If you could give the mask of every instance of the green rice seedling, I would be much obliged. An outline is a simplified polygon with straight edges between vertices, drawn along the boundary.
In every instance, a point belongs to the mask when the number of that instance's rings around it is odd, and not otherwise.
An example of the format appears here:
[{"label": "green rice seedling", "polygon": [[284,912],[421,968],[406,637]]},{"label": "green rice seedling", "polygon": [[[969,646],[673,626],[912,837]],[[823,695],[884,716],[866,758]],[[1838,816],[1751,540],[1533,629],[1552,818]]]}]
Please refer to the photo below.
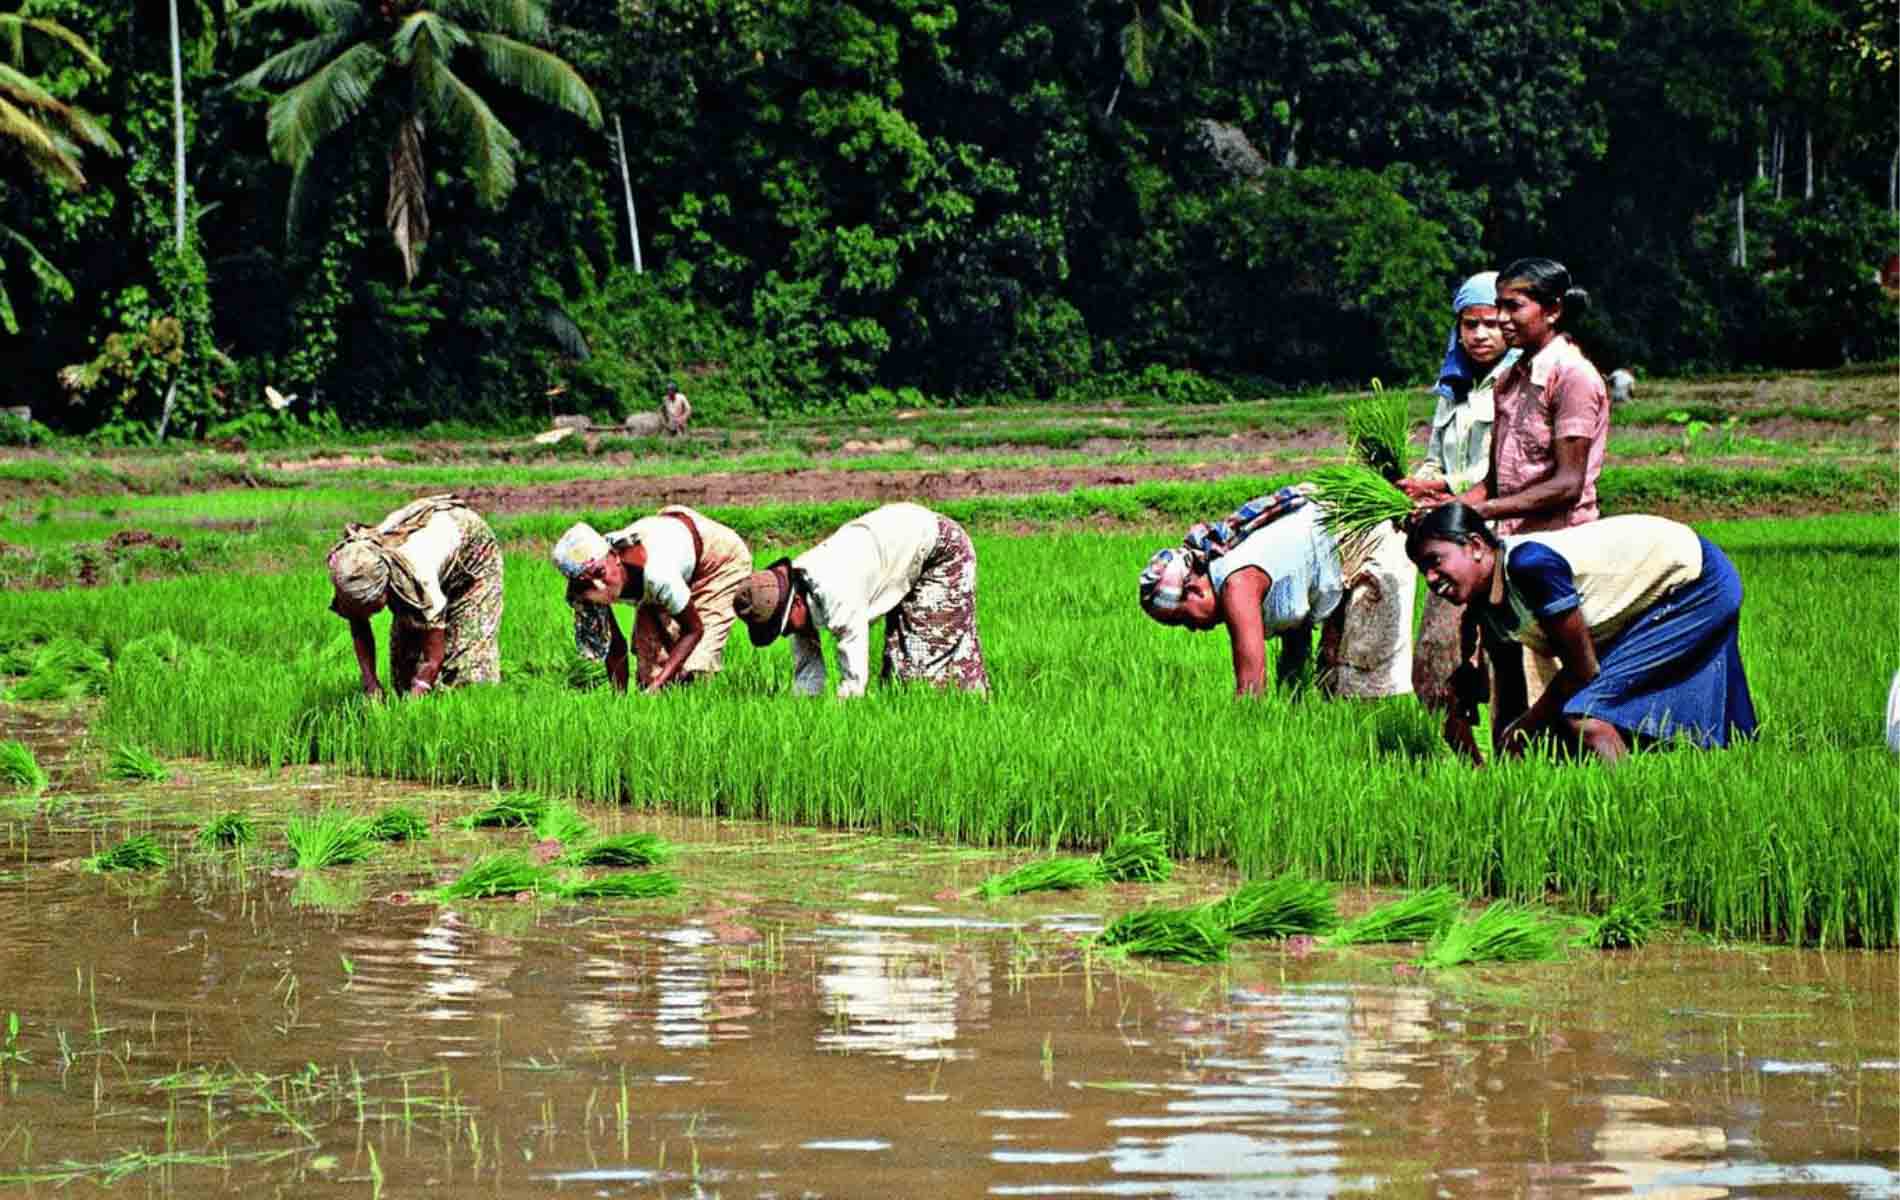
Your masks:
[{"label": "green rice seedling", "polygon": [[86,869],[97,872],[142,871],[161,869],[168,863],[168,855],[151,834],[141,834],[126,839],[110,849],[83,860]]},{"label": "green rice seedling", "polygon": [[432,895],[439,899],[477,899],[551,889],[556,880],[555,874],[550,868],[533,863],[526,855],[511,850],[484,856],[475,862],[456,879],[434,890]]},{"label": "green rice seedling", "polygon": [[1325,939],[1331,945],[1347,945],[1427,941],[1435,937],[1455,920],[1464,900],[1449,886],[1440,885],[1410,895],[1375,908],[1343,924]]},{"label": "green rice seedling", "polygon": [[564,899],[642,899],[675,895],[679,889],[678,881],[670,874],[664,872],[613,873],[591,879],[557,880],[551,890]]},{"label": "green rice seedling", "polygon": [[1146,908],[1127,913],[1110,923],[1096,939],[1100,945],[1131,955],[1192,963],[1216,963],[1226,961],[1233,938],[1216,920],[1205,905],[1180,909]]},{"label": "green rice seedling", "polygon": [[104,772],[108,778],[125,781],[166,781],[170,776],[170,772],[159,758],[143,746],[129,742],[121,742],[112,749]]},{"label": "green rice seedling", "polygon": [[250,845],[255,839],[255,826],[247,814],[237,811],[221,813],[198,830],[195,840],[200,848],[209,850]]},{"label": "green rice seedling", "polygon": [[102,693],[110,666],[106,658],[90,645],[70,637],[61,637],[45,644],[34,655],[27,673],[7,694],[14,701],[36,700],[71,700]]},{"label": "green rice seedling", "polygon": [[1315,487],[1313,498],[1324,508],[1323,525],[1340,542],[1370,533],[1383,524],[1402,520],[1413,511],[1412,501],[1401,490],[1372,471],[1357,466],[1322,467],[1311,474]]},{"label": "green rice seedling", "polygon": [[31,795],[36,795],[44,789],[51,780],[29,746],[18,740],[0,741],[0,783],[22,790]]},{"label": "green rice seedling", "polygon": [[370,832],[369,822],[350,813],[326,808],[312,814],[296,814],[287,819],[285,831],[292,867],[305,870],[319,869],[362,861],[373,853],[376,843]]},{"label": "green rice seedling", "polygon": [[422,840],[429,836],[429,828],[426,820],[408,806],[397,805],[382,811],[368,820],[367,829],[369,836],[375,840],[385,842]]},{"label": "green rice seedling", "polygon": [[595,840],[567,854],[561,861],[567,865],[592,866],[646,867],[666,862],[673,854],[673,846],[658,835],[649,833],[629,833]]},{"label": "green rice seedling", "polygon": [[531,792],[502,793],[487,807],[461,819],[458,823],[462,828],[507,827],[535,827],[548,812],[549,802],[544,796]]},{"label": "green rice seedling", "polygon": [[163,629],[128,641],[121,647],[112,664],[115,672],[174,665],[188,650],[187,643],[172,630]]},{"label": "green rice seedling", "polygon": [[1103,876],[1111,882],[1163,882],[1171,876],[1174,865],[1168,856],[1166,835],[1158,831],[1143,831],[1118,835],[1098,856]]},{"label": "green rice seedling", "polygon": [[592,831],[591,826],[572,806],[565,804],[550,804],[533,823],[533,831],[536,838],[543,841],[556,840],[568,845],[576,844],[591,837]]},{"label": "green rice seedling", "polygon": [[1651,888],[1642,888],[1614,901],[1602,916],[1588,923],[1579,943],[1602,949],[1636,948],[1645,944],[1661,920],[1664,906],[1661,897]]},{"label": "green rice seedling", "polygon": [[0,675],[25,675],[31,670],[33,661],[42,646],[55,636],[47,625],[36,623],[0,632]]},{"label": "green rice seedling", "polygon": [[1100,862],[1094,858],[1061,857],[1031,862],[1004,874],[990,877],[979,886],[979,894],[986,899],[1039,891],[1079,889],[1094,886],[1105,880]]},{"label": "green rice seedling", "polygon": [[1433,940],[1420,964],[1434,969],[1477,963],[1545,961],[1559,956],[1562,939],[1561,929],[1546,913],[1509,901],[1494,902],[1476,916],[1455,920]]},{"label": "green rice seedling", "polygon": [[1404,392],[1387,392],[1381,383],[1375,379],[1371,395],[1357,397],[1349,402],[1346,411],[1347,440],[1352,450],[1362,463],[1389,483],[1406,475],[1407,449],[1410,433],[1410,424]]},{"label": "green rice seedling", "polygon": [[1268,880],[1252,881],[1208,907],[1215,921],[1237,939],[1275,939],[1299,934],[1320,935],[1339,925],[1331,886],[1290,873]]}]

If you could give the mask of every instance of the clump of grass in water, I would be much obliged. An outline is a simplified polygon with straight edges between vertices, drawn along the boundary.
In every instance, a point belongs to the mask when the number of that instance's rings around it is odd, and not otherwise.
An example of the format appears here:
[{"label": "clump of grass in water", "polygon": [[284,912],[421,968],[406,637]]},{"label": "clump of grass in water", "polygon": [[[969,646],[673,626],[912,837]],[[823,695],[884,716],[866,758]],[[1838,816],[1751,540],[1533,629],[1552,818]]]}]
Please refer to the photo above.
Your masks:
[{"label": "clump of grass in water", "polygon": [[1603,949],[1637,948],[1645,944],[1662,918],[1663,904],[1661,897],[1652,889],[1643,888],[1615,901],[1601,917],[1589,923],[1579,943]]},{"label": "clump of grass in water", "polygon": [[1451,888],[1440,885],[1377,907],[1342,925],[1325,939],[1329,945],[1342,945],[1429,941],[1454,921],[1463,903],[1462,898]]},{"label": "clump of grass in water", "polygon": [[47,643],[34,653],[27,674],[7,693],[11,700],[69,700],[100,694],[104,689],[109,669],[107,659],[90,645],[69,637],[62,637]]},{"label": "clump of grass in water", "polygon": [[1227,897],[1206,906],[1214,920],[1236,939],[1275,939],[1299,934],[1316,935],[1324,933],[1339,925],[1331,886],[1293,874],[1286,874],[1274,879],[1251,881]]},{"label": "clump of grass in water", "polygon": [[1352,450],[1366,466],[1390,483],[1405,475],[1410,428],[1406,399],[1402,392],[1388,392],[1376,378],[1370,395],[1358,397],[1349,402],[1346,411],[1347,440]]},{"label": "clump of grass in water", "polygon": [[457,824],[466,829],[490,827],[532,827],[537,825],[548,812],[549,803],[545,797],[533,792],[520,792],[501,795],[487,807],[463,818]]},{"label": "clump of grass in water", "polygon": [[152,835],[144,834],[127,838],[116,846],[84,860],[85,869],[97,872],[139,871],[162,869],[168,863],[168,856]]},{"label": "clump of grass in water", "polygon": [[1402,520],[1413,511],[1412,501],[1398,488],[1371,470],[1355,466],[1322,467],[1312,473],[1313,499],[1323,507],[1322,523],[1336,541],[1343,542],[1372,533],[1381,525]]},{"label": "clump of grass in water", "polygon": [[979,893],[986,899],[1038,891],[1079,889],[1094,886],[1105,880],[1100,862],[1093,858],[1054,858],[1031,862],[1004,874],[986,879],[979,887]]},{"label": "clump of grass in water", "polygon": [[204,849],[211,850],[226,847],[239,847],[251,844],[256,839],[254,823],[245,813],[233,811],[220,814],[200,829],[196,836],[197,844]]},{"label": "clump of grass in water", "polygon": [[476,899],[527,892],[538,892],[551,887],[557,878],[552,869],[536,864],[520,852],[506,851],[484,856],[472,864],[456,879],[434,890],[431,894],[438,899]]},{"label": "clump of grass in water", "polygon": [[533,831],[536,838],[543,841],[556,840],[566,844],[574,844],[590,837],[592,832],[591,826],[572,806],[565,804],[549,804],[533,823]]},{"label": "clump of grass in water", "polygon": [[108,778],[125,781],[166,781],[171,773],[157,756],[141,745],[127,742],[116,745],[110,753],[105,772]]},{"label": "clump of grass in water", "polygon": [[565,855],[561,860],[565,865],[639,867],[653,866],[667,861],[673,853],[672,845],[654,833],[629,833],[596,840]]},{"label": "clump of grass in water", "polygon": [[1118,835],[1097,857],[1103,877],[1114,882],[1164,882],[1172,875],[1173,864],[1168,856],[1166,836],[1158,831],[1142,831]]},{"label": "clump of grass in water", "polygon": [[1559,927],[1545,913],[1508,901],[1494,902],[1476,916],[1454,921],[1435,938],[1420,964],[1434,969],[1477,963],[1545,961],[1559,956],[1562,937]]},{"label": "clump of grass in water", "polygon": [[554,880],[551,889],[555,894],[565,899],[639,899],[671,896],[678,892],[679,884],[672,875],[662,872],[615,874],[580,880]]},{"label": "clump of grass in water", "polygon": [[325,809],[313,814],[292,815],[286,823],[285,834],[291,857],[291,865],[297,869],[318,869],[362,861],[373,853],[376,843],[370,832],[370,823],[362,818],[337,810]]},{"label": "clump of grass in water", "polygon": [[1148,908],[1126,913],[1108,925],[1096,939],[1098,944],[1131,955],[1202,964],[1227,961],[1232,935],[1220,925],[1205,905],[1182,909]]},{"label": "clump of grass in water", "polygon": [[369,837],[377,841],[386,842],[423,840],[429,836],[429,829],[426,820],[410,808],[398,805],[382,811],[368,821],[366,829]]},{"label": "clump of grass in water", "polygon": [[38,795],[51,781],[29,746],[18,740],[0,741],[0,782],[26,792],[30,795]]}]

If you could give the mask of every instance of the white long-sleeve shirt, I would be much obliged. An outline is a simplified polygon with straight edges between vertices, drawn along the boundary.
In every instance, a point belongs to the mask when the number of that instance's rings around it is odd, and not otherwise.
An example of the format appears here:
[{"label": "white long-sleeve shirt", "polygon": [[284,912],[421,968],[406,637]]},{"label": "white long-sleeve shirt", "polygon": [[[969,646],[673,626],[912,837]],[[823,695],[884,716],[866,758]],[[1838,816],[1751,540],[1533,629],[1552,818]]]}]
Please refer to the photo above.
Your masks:
[{"label": "white long-sleeve shirt", "polygon": [[862,695],[868,681],[869,625],[895,608],[914,588],[939,538],[938,514],[914,503],[897,503],[881,507],[849,522],[790,564],[795,575],[803,581],[812,628],[793,635],[795,693],[818,696],[825,689],[826,671],[818,629],[834,634],[840,677],[836,693],[841,699]]}]

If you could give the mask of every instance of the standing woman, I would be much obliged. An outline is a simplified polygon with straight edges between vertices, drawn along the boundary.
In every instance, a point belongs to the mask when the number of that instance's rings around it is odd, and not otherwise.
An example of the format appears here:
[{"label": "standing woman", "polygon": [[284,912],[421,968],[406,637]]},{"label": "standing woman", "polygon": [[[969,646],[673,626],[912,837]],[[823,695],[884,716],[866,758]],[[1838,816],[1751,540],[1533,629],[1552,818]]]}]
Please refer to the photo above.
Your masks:
[{"label": "standing woman", "polygon": [[1294,686],[1311,657],[1315,627],[1321,628],[1320,685],[1328,695],[1367,698],[1404,694],[1410,687],[1412,606],[1417,574],[1403,553],[1404,539],[1387,525],[1342,547],[1323,526],[1323,511],[1302,485],[1255,500],[1218,525],[1193,527],[1181,546],[1156,551],[1140,575],[1139,594],[1143,610],[1158,623],[1202,632],[1225,626],[1229,635],[1237,695],[1259,695],[1265,691],[1265,645],[1270,637],[1282,641],[1275,672],[1279,685]]},{"label": "standing woman", "polygon": [[552,560],[568,581],[568,601],[574,609],[577,647],[589,658],[604,662],[615,689],[624,693],[629,685],[628,646],[610,606],[617,602],[634,604],[633,651],[640,687],[649,692],[719,672],[734,616],[733,599],[752,568],[751,551],[735,531],[685,506],[673,506],[604,535],[583,521],[568,529],[553,549]]},{"label": "standing woman", "polygon": [[419,499],[388,515],[377,527],[349,524],[343,539],[329,553],[327,563],[334,593],[330,610],[349,621],[364,692],[374,699],[384,695],[377,677],[375,640],[369,618],[386,607],[391,611],[389,656],[391,684],[398,694],[422,696],[435,688],[500,681],[498,633],[502,612],[502,556],[494,534],[478,514],[451,493]]},{"label": "standing woman", "polygon": [[[1499,658],[1493,748],[1515,757],[1540,733],[1613,764],[1628,753],[1633,738],[1687,739],[1702,747],[1726,747],[1733,738],[1752,736],[1758,726],[1739,651],[1738,633],[1742,586],[1734,567],[1720,550],[1687,526],[1655,516],[1621,516],[1565,530],[1498,537],[1472,507],[1454,501],[1415,521],[1406,548],[1434,592],[1463,605],[1482,632],[1487,652]],[[1545,691],[1531,702],[1509,661],[1517,645],[1555,657],[1560,667]],[[1474,745],[1460,747],[1480,762]]]},{"label": "standing woman", "polygon": [[[1483,484],[1490,471],[1495,385],[1522,354],[1506,345],[1497,304],[1497,272],[1485,272],[1471,276],[1455,293],[1453,343],[1439,381],[1427,456],[1415,473],[1397,483],[1416,503],[1441,503]],[[1411,668],[1413,691],[1429,709],[1449,709],[1455,700],[1448,683],[1464,657],[1460,636],[1463,608],[1428,591]]]}]

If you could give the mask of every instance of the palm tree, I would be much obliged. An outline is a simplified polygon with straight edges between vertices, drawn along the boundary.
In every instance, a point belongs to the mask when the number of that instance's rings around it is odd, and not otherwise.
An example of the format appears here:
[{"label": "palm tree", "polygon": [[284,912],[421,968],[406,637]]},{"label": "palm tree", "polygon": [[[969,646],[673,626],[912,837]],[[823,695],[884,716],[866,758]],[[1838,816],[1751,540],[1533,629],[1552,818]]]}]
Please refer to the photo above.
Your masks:
[{"label": "palm tree", "polygon": [[317,146],[380,95],[400,114],[389,154],[390,170],[386,222],[402,256],[407,280],[413,281],[428,230],[424,160],[425,134],[432,128],[444,129],[464,149],[481,203],[495,207],[514,189],[519,141],[456,68],[477,62],[490,78],[601,127],[601,111],[593,94],[575,70],[557,55],[529,43],[547,34],[547,0],[441,0],[431,9],[421,0],[262,0],[239,14],[239,21],[286,13],[302,17],[317,28],[314,35],[276,54],[234,82],[243,89],[294,83],[271,100],[267,132],[274,157],[293,168],[291,211],[294,215]]},{"label": "palm tree", "polygon": [[[0,142],[17,150],[38,177],[49,184],[78,190],[86,185],[81,162],[86,146],[116,155],[118,146],[92,115],[59,99],[25,71],[25,50],[28,39],[65,46],[91,71],[104,76],[107,67],[82,37],[58,22],[29,14],[24,7],[18,11],[0,14],[0,44],[7,51],[7,61],[0,63]],[[70,282],[22,233],[0,223],[0,238],[21,250],[41,288],[70,301],[73,291]],[[0,326],[15,335],[20,331],[4,282],[0,279]]]},{"label": "palm tree", "polygon": [[1196,17],[1190,0],[1160,0],[1150,8],[1145,0],[1130,0],[1131,18],[1121,29],[1118,36],[1122,71],[1103,115],[1112,117],[1124,82],[1133,82],[1137,88],[1147,88],[1153,79],[1153,55],[1171,42],[1192,43],[1209,55],[1212,51],[1212,39]]}]

